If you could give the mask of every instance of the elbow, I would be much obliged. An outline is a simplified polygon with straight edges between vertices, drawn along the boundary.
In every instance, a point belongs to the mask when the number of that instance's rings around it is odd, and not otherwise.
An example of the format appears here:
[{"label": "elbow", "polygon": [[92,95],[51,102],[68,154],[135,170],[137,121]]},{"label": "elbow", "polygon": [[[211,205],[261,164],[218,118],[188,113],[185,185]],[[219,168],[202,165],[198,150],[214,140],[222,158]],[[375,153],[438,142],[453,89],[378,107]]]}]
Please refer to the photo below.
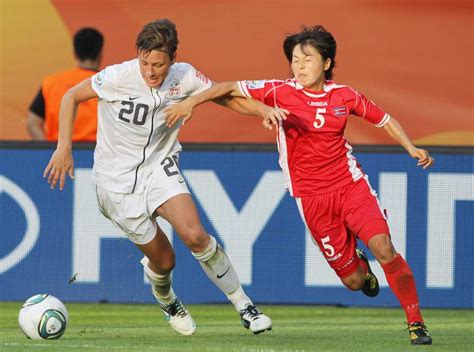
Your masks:
[{"label": "elbow", "polygon": [[75,93],[75,92],[74,88],[71,88],[63,95],[62,102],[63,103],[67,102],[71,103],[78,104],[79,102]]}]

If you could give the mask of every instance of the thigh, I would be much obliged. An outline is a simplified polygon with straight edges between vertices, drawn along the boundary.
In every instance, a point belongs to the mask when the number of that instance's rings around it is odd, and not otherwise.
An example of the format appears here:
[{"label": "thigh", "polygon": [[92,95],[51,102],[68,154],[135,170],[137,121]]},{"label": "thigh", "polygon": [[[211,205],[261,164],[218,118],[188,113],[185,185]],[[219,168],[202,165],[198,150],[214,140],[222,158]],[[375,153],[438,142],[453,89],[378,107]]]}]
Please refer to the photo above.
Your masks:
[{"label": "thigh", "polygon": [[100,211],[116,226],[121,229],[130,240],[136,244],[145,244],[150,242],[155,236],[157,229],[156,220],[149,215],[146,208],[143,194],[129,194],[110,192],[103,189],[97,186],[96,190]]},{"label": "thigh", "polygon": [[342,209],[344,220],[348,228],[357,235],[357,236],[367,246],[370,239],[376,235],[383,234],[389,235],[389,228],[385,216],[385,212],[381,207],[377,198],[377,195],[365,178],[353,184],[344,201]]},{"label": "thigh", "polygon": [[197,245],[202,242],[206,242],[208,236],[202,225],[194,202],[190,194],[178,194],[168,200],[156,209],[156,214],[162,217],[168,221],[179,236],[188,245]]},{"label": "thigh", "polygon": [[353,273],[357,268],[357,261],[355,256],[356,240],[352,233],[348,231],[339,213],[337,199],[332,199],[327,194],[322,197],[308,197],[297,199],[297,203],[301,216],[307,227],[313,240],[318,246],[328,263],[338,276],[342,278],[346,277]]}]

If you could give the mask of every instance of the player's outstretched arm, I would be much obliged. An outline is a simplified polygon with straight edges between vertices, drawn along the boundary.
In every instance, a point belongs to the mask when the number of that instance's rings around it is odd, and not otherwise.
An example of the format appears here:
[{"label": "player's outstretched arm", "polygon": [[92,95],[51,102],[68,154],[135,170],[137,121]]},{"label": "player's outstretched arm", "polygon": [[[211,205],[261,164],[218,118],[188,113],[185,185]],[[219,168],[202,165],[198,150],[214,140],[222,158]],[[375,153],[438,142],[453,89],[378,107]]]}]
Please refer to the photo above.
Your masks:
[{"label": "player's outstretched arm", "polygon": [[242,96],[236,82],[223,82],[212,86],[212,87],[194,96],[191,96],[181,102],[168,107],[165,111],[166,117],[166,125],[171,128],[178,120],[182,118],[184,124],[191,118],[195,107],[208,101],[229,95],[232,96]]},{"label": "player's outstretched arm", "polygon": [[83,101],[93,98],[98,96],[92,88],[90,78],[69,89],[63,97],[61,103],[59,117],[59,135],[57,147],[43,173],[43,177],[47,177],[48,182],[53,190],[58,183],[61,191],[64,187],[66,176],[67,174],[72,180],[74,177],[74,163],[72,155],[72,136],[73,126],[78,104]]},{"label": "player's outstretched arm", "polygon": [[241,100],[231,102],[235,99],[221,99],[224,97],[244,98],[236,81],[215,84],[210,88],[199,94],[192,96],[177,104],[170,106],[165,110],[166,118],[166,125],[171,128],[178,120],[182,118],[184,124],[191,118],[195,107],[207,101],[224,102],[224,105],[238,112],[248,114],[261,116],[264,120],[263,122],[264,126],[271,129],[271,124],[286,118],[285,110],[271,108],[257,102],[252,102],[246,103]]},{"label": "player's outstretched arm", "polygon": [[286,115],[288,114],[288,111],[283,109],[275,109],[264,104],[257,100],[239,97],[235,97],[227,96],[228,97],[223,97],[212,100],[213,102],[226,107],[232,110],[242,114],[249,115],[258,116],[263,118],[263,126],[266,128],[271,130],[273,125],[278,123],[278,121],[286,119]]},{"label": "player's outstretched arm", "polygon": [[434,160],[429,154],[427,150],[415,147],[405,132],[403,128],[397,120],[393,116],[383,127],[391,137],[404,147],[408,152],[410,156],[418,160],[418,166],[422,166],[423,169],[426,169],[434,164]]}]

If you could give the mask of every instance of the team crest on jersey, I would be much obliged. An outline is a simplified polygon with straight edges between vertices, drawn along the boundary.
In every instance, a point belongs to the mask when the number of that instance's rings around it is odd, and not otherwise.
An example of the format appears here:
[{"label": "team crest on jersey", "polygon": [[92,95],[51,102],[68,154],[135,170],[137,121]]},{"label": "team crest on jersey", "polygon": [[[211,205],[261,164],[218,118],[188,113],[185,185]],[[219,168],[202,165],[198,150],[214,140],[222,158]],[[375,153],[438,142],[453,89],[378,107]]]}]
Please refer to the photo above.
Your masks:
[{"label": "team crest on jersey", "polygon": [[104,69],[96,75],[95,74],[94,81],[97,87],[101,88],[101,87],[105,81],[105,69]]},{"label": "team crest on jersey", "polygon": [[181,95],[181,89],[179,83],[180,82],[176,80],[171,82],[169,90],[169,94],[168,92],[170,98],[176,97]]},{"label": "team crest on jersey", "polygon": [[260,89],[264,87],[265,83],[265,81],[263,80],[254,80],[252,81],[245,81],[245,83],[248,89]]},{"label": "team crest on jersey", "polygon": [[333,112],[335,116],[345,116],[346,114],[346,107],[344,106],[333,107]]}]

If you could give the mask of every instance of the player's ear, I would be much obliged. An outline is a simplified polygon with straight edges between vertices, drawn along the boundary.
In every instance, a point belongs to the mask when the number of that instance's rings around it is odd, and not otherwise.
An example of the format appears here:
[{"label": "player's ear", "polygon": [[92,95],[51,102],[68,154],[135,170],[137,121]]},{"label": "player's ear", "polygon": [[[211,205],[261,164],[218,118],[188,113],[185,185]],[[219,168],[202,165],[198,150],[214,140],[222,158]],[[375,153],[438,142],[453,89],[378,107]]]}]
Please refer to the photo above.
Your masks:
[{"label": "player's ear", "polygon": [[324,71],[326,71],[330,68],[331,64],[331,59],[329,58],[327,58],[324,63]]}]

